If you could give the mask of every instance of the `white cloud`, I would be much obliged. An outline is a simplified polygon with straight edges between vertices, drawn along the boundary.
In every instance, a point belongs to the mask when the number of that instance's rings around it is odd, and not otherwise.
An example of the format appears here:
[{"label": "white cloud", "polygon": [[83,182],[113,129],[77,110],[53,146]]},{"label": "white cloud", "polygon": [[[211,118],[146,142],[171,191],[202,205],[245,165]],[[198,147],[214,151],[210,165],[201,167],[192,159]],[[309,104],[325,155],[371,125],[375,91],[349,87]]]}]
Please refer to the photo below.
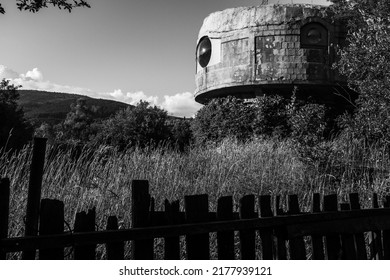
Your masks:
[{"label": "white cloud", "polygon": [[[25,78],[29,78],[36,81],[43,81],[43,75],[41,71],[40,72],[38,68],[34,68],[33,70],[27,72],[25,76]],[[24,74],[20,75],[23,76],[23,75]]]},{"label": "white cloud", "polygon": [[18,78],[19,76],[19,74],[11,69],[3,65],[0,65],[0,80],[5,79],[11,79]]},{"label": "white cloud", "polygon": [[164,109],[171,115],[183,117],[191,117],[203,106],[195,102],[193,94],[189,92],[179,93],[171,96],[165,95],[162,100],[157,96],[146,95],[143,91],[130,92],[124,93],[121,89],[117,89],[112,92],[105,94],[101,95],[102,98],[107,98],[107,96],[112,97],[109,99],[112,99],[123,102],[128,104],[135,105],[141,101],[141,100],[149,102],[151,105],[160,107]]},{"label": "white cloud", "polygon": [[193,94],[189,92],[179,93],[172,95],[165,95],[162,99],[155,95],[150,95],[146,94],[142,91],[128,92],[124,92],[120,89],[116,89],[111,92],[96,92],[86,88],[56,84],[44,79],[43,73],[37,68],[27,71],[26,74],[20,74],[0,64],[0,79],[6,78],[16,85],[22,85],[22,89],[42,90],[47,91],[71,93],[85,95],[90,97],[114,100],[133,105],[137,105],[141,100],[149,102],[152,106],[157,106],[164,109],[171,115],[182,117],[191,117],[195,115],[196,111],[200,109],[202,105],[195,102]]},{"label": "white cloud", "polygon": [[185,93],[180,93],[170,96],[166,95],[164,96],[164,100],[161,105],[161,107],[162,107],[173,115],[178,116],[182,116],[191,117],[203,106],[196,102],[195,101],[193,94],[189,92],[183,92]]},{"label": "white cloud", "polygon": [[127,103],[128,104],[135,105],[141,101],[141,100],[149,102],[151,105],[155,105],[157,106],[159,105],[158,98],[157,96],[148,96],[142,91],[131,92],[123,93],[121,89],[117,89],[113,91],[115,92],[107,93],[106,95],[110,96],[116,100]]}]

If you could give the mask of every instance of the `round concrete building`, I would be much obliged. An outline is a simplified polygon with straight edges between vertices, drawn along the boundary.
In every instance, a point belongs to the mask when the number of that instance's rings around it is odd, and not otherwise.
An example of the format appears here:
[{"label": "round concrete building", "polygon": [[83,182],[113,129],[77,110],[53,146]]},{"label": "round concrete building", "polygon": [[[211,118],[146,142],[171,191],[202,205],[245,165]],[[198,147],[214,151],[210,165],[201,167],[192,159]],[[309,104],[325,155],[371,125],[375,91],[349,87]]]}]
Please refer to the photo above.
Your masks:
[{"label": "round concrete building", "polygon": [[228,9],[210,14],[204,21],[198,36],[196,52],[196,80],[195,101],[204,104],[214,98],[232,95],[241,98],[252,98],[265,94],[272,94],[291,95],[294,86],[298,86],[298,93],[300,98],[311,98],[320,103],[339,105],[347,102],[339,94],[345,92],[346,81],[331,68],[336,58],[336,47],[344,44],[346,35],[345,26],[333,22],[327,8],[323,6],[304,4],[289,4],[285,5],[266,5],[254,7],[244,7]]}]

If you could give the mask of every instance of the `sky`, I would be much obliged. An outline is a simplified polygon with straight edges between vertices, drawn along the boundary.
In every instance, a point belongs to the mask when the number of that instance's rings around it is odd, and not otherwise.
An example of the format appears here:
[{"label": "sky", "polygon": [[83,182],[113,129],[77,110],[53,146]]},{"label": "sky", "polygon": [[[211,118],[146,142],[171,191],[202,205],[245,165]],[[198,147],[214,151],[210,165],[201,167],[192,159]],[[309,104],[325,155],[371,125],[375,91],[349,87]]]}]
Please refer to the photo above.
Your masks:
[{"label": "sky", "polygon": [[[135,105],[140,100],[145,100],[168,111],[169,115],[192,117],[201,106],[194,101],[195,81],[195,53],[197,36],[204,19],[212,12],[234,7],[261,5],[261,0],[125,0],[88,0],[91,8],[77,8],[70,13],[52,8],[42,10],[37,13],[22,12],[17,9],[15,0],[0,0],[7,13],[0,16],[1,43],[0,48],[0,79],[5,78],[10,79],[13,83],[22,85],[24,89],[31,89],[82,94],[92,97],[115,100]],[[269,3],[301,3],[328,4],[327,0],[269,0]]]}]

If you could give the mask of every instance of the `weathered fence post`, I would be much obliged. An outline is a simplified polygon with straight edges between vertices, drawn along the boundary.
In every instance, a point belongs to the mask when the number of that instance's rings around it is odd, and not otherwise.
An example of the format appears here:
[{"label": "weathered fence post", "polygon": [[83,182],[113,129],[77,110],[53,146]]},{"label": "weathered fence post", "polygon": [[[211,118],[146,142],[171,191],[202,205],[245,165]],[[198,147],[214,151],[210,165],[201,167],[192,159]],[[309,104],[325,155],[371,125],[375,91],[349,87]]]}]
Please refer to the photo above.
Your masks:
[{"label": "weathered fence post", "polygon": [[[283,227],[278,227],[274,229],[275,236],[276,238],[275,243],[276,241],[275,250],[275,259],[280,260],[287,260],[287,253],[286,242],[287,238],[285,228]],[[275,198],[274,213],[278,216],[283,216],[284,214],[283,208],[281,208],[281,196],[277,195]]]},{"label": "weathered fence post", "polygon": [[[254,260],[256,257],[255,243],[256,231],[253,229],[248,230],[239,230],[240,239],[240,243],[241,259],[244,260]],[[255,195],[246,195],[240,199],[239,206],[239,213],[240,219],[251,219],[259,217],[254,210],[255,204]]]},{"label": "weathered fence post", "polygon": [[[120,241],[118,242],[112,242],[106,243],[106,247],[107,257],[108,260],[123,260],[124,258],[124,242]],[[118,220],[116,216],[112,216],[108,217],[107,225],[106,229],[109,230],[118,230]]]},{"label": "weathered fence post", "polygon": [[[1,179],[0,180],[0,240],[8,237],[8,229],[9,213],[10,191],[10,182],[8,178],[3,178]],[[6,252],[2,251],[2,249],[0,246],[0,260],[5,260],[6,258]]]},{"label": "weathered fence post", "polygon": [[[151,219],[150,216],[150,212],[151,198],[149,192],[149,182],[146,180],[133,180],[132,183],[132,224],[133,228],[149,227]],[[133,259],[140,260],[152,260],[154,253],[154,239],[148,240],[134,240],[133,242],[132,255]]]},{"label": "weathered fence post", "polygon": [[[175,236],[173,237],[168,237],[164,238],[164,258],[167,260],[179,260],[180,258],[180,238],[179,236]],[[165,200],[165,219],[167,223],[167,225],[172,225],[179,224],[180,222],[179,212],[180,208],[179,201],[175,201],[171,203],[170,204],[168,200]]]},{"label": "weathered fence post", "polygon": [[[355,234],[355,241],[356,245],[357,259],[363,260],[367,260],[367,254],[365,240],[364,233],[359,233]],[[359,200],[359,196],[358,193],[350,193],[349,196],[351,208],[351,210],[359,210],[361,209]]]},{"label": "weathered fence post", "polygon": [[[330,234],[325,236],[326,240],[327,259],[332,260],[334,260],[341,259],[342,255],[342,252],[340,239],[340,235],[336,234]],[[324,196],[324,212],[333,212],[333,211],[337,212],[338,210],[338,199],[336,194],[331,194],[333,195],[328,195]]]},{"label": "weathered fence post", "polygon": [[[234,231],[224,231],[222,232],[217,232],[217,240],[218,260],[235,260],[234,247]],[[224,221],[233,220],[233,200],[232,196],[226,196],[218,198],[217,207],[217,217],[216,215],[218,221]]]},{"label": "weathered fence post", "polygon": [[[30,171],[30,175],[28,191],[28,195],[26,215],[25,232],[25,236],[38,236],[38,231],[39,211],[40,207],[41,191],[43,172],[45,157],[46,144],[47,138],[34,138],[33,143],[33,151],[31,164]],[[36,250],[30,250],[28,251],[24,251],[22,257],[25,260],[30,260],[35,259]]]},{"label": "weathered fence post", "polygon": [[[382,237],[382,235],[381,231],[374,231],[369,233],[369,237],[370,255],[370,259],[374,259],[379,260],[383,259]],[[372,202],[372,207],[375,209],[379,208],[378,200],[378,196],[375,192],[373,195]]]},{"label": "weathered fence post", "polygon": [[[384,230],[383,233],[383,259],[386,260],[390,260],[390,230]],[[384,208],[390,208],[390,196],[386,196],[384,200]]]},{"label": "weathered fence post", "polygon": [[[290,258],[294,260],[305,260],[306,258],[306,254],[305,245],[304,241],[302,237],[297,237],[289,240],[290,250]],[[302,213],[300,211],[299,203],[297,195],[289,195],[288,198],[288,209],[289,214],[293,215]]]},{"label": "weathered fence post", "polygon": [[[88,214],[84,211],[76,214],[76,218],[74,228],[74,232],[91,232],[95,231],[95,224],[96,212],[95,208],[88,210]],[[75,244],[74,249],[74,260],[94,260],[95,258],[96,244],[88,245],[81,245]]]},{"label": "weathered fence post", "polygon": [[[43,199],[41,202],[39,230],[39,235],[63,234],[64,230],[64,205],[62,201],[57,200]],[[64,260],[64,248],[55,248],[51,249],[39,249],[39,259],[44,260]]]},{"label": "weathered fence post", "polygon": [[[263,229],[259,231],[262,247],[262,259],[265,260],[269,260],[276,259],[274,256],[274,245],[275,241],[274,240],[273,229],[271,228],[269,229]],[[273,214],[271,204],[271,196],[269,195],[261,195],[260,197],[259,195],[260,216],[263,217],[273,217]]]},{"label": "weathered fence post", "polygon": [[[185,196],[184,202],[185,204],[185,209],[186,223],[197,223],[208,222],[209,218],[208,205],[208,195],[204,194],[205,195],[199,195]],[[203,233],[201,234],[187,234],[186,236],[187,258],[190,260],[207,260],[210,258],[209,247],[209,233]]]},{"label": "weathered fence post", "polygon": [[[320,235],[313,235],[311,239],[312,247],[312,259],[315,260],[324,260],[325,258],[323,247],[323,237]],[[312,213],[317,213],[321,212],[321,197],[319,193],[314,193],[313,196],[312,209]]]},{"label": "weathered fence post", "polygon": [[[342,259],[351,260],[355,260],[356,258],[356,249],[355,242],[353,234],[342,234],[341,236],[342,250]],[[346,211],[351,210],[350,208],[350,204],[346,203],[341,203],[340,206],[340,210],[342,211]]]}]

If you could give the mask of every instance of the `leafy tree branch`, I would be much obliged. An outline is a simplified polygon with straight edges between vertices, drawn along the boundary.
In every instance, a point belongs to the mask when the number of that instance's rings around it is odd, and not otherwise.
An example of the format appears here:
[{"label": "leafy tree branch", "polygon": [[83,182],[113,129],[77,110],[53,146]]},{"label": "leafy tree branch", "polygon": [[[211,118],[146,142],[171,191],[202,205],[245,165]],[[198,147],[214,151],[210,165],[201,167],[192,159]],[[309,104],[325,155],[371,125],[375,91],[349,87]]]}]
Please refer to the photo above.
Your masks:
[{"label": "leafy tree branch", "polygon": [[[43,8],[47,8],[51,6],[57,7],[62,10],[66,10],[69,12],[71,12],[73,8],[80,7],[85,7],[90,8],[90,6],[88,2],[84,0],[71,0],[73,1],[65,0],[17,0],[16,3],[18,9],[22,11],[37,12]],[[5,13],[5,9],[3,8],[1,2],[0,5],[0,13],[3,14]]]}]

